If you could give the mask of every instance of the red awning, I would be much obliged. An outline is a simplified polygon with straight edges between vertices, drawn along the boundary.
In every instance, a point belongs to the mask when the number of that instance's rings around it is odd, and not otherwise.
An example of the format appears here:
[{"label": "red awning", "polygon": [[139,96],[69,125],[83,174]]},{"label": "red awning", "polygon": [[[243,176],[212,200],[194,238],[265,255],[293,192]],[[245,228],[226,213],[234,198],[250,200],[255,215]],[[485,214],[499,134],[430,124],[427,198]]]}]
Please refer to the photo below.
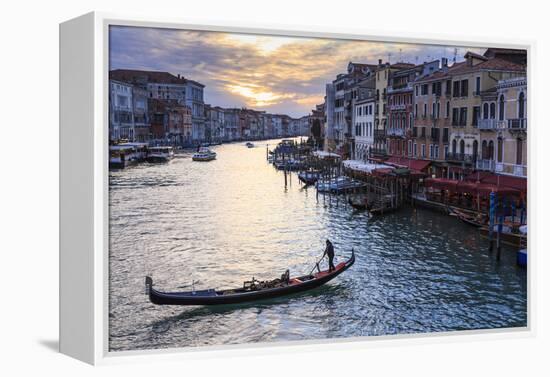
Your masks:
[{"label": "red awning", "polygon": [[474,182],[463,181],[459,181],[456,186],[456,191],[458,192],[467,193],[473,195],[477,195],[477,184]]},{"label": "red awning", "polygon": [[381,168],[377,169],[373,169],[372,171],[372,174],[376,176],[385,176],[390,175],[393,171],[395,169],[391,168]]},{"label": "red awning", "polygon": [[478,194],[484,196],[489,196],[491,192],[495,192],[498,196],[507,196],[514,195],[519,196],[521,193],[521,191],[513,188],[493,185],[491,184],[486,184],[482,183],[477,185]]},{"label": "red awning", "polygon": [[411,170],[422,171],[426,169],[430,165],[431,161],[427,160],[410,159],[405,157],[392,156],[384,163],[399,167],[403,167],[407,168]]},{"label": "red awning", "polygon": [[426,178],[425,183],[426,187],[432,187],[436,189],[443,190],[455,191],[458,183],[458,181],[456,180],[441,178]]},{"label": "red awning", "polygon": [[527,189],[527,178],[518,177],[496,174],[488,172],[475,172],[466,177],[466,180],[470,181],[479,182],[485,184],[490,184],[496,186],[500,188],[502,187],[511,188],[526,193]]}]

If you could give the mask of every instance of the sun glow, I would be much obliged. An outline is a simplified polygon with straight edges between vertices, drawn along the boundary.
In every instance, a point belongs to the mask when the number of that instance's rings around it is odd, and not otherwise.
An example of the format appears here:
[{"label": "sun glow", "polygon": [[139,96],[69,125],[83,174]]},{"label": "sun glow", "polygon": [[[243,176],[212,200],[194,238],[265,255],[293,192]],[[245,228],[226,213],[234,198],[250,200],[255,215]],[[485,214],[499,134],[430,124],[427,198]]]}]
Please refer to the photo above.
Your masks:
[{"label": "sun glow", "polygon": [[231,40],[231,41],[241,45],[251,45],[255,47],[262,55],[268,55],[276,51],[283,46],[289,44],[297,42],[297,38],[276,37],[264,36],[260,36],[244,34],[228,34],[227,39]]},{"label": "sun glow", "polygon": [[278,103],[284,99],[294,98],[295,94],[286,93],[282,93],[278,94],[268,90],[270,89],[263,88],[258,85],[250,84],[246,86],[240,85],[227,85],[227,89],[231,92],[235,94],[239,95],[243,97],[247,100],[247,105],[263,107],[271,105]]}]

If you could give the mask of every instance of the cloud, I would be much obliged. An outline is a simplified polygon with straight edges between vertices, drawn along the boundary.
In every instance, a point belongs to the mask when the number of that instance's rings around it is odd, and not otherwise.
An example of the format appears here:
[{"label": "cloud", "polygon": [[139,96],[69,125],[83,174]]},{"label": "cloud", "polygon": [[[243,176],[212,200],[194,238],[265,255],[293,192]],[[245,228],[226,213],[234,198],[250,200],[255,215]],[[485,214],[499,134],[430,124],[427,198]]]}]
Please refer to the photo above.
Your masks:
[{"label": "cloud", "polygon": [[[244,34],[119,26],[110,26],[110,69],[121,68],[168,71],[205,84],[205,100],[212,104],[226,107],[243,106],[298,116],[306,115],[315,104],[322,102],[326,83],[332,81],[338,73],[345,72],[348,62],[376,63],[378,59],[418,63],[444,56],[452,59],[455,52],[454,47],[311,38],[275,37]],[[457,47],[457,56],[461,57],[467,49]],[[477,52],[481,49],[472,49]]]}]

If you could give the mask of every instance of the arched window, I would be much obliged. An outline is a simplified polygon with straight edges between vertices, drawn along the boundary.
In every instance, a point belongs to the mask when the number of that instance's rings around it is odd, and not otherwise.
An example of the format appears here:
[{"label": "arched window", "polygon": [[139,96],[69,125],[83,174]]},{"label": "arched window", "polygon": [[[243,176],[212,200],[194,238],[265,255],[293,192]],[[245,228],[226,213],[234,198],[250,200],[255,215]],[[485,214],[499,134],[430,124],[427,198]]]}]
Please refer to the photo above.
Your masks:
[{"label": "arched window", "polygon": [[483,106],[483,119],[488,119],[489,117],[489,107],[488,103],[485,103]]},{"label": "arched window", "polygon": [[491,103],[490,106],[490,117],[491,119],[495,119],[496,107],[495,103]]},{"label": "arched window", "polygon": [[457,148],[456,140],[453,140],[452,145],[452,151],[453,155],[456,154],[456,146]]},{"label": "arched window", "polygon": [[488,154],[487,140],[483,140],[482,145],[482,152],[481,150],[482,155],[482,159],[489,159]]},{"label": "arched window", "polygon": [[504,116],[505,106],[504,97],[502,94],[499,99],[499,120],[502,121],[504,120]]},{"label": "arched window", "polygon": [[478,142],[479,141],[475,140],[473,142],[473,149],[472,154],[474,163],[477,159],[478,151]]},{"label": "arched window", "polygon": [[494,160],[494,144],[493,140],[491,140],[488,145],[488,159],[493,160]]},{"label": "arched window", "polygon": [[518,165],[522,165],[523,146],[523,140],[520,138],[517,139],[516,152],[516,164]]},{"label": "arched window", "polygon": [[463,155],[464,155],[465,151],[465,144],[464,140],[461,140],[460,143],[460,154]]},{"label": "arched window", "polygon": [[525,118],[525,96],[523,92],[521,92],[519,96],[518,103],[518,118],[522,119]]},{"label": "arched window", "polygon": [[500,136],[498,139],[497,146],[497,162],[502,162],[503,146],[503,140]]}]

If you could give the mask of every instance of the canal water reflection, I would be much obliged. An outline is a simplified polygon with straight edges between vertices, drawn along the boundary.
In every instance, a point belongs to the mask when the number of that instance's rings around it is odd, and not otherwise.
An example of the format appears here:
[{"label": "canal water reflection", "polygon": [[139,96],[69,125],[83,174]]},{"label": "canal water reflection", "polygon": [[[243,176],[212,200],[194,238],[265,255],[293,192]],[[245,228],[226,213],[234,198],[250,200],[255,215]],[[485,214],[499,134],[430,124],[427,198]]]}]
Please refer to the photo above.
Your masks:
[{"label": "canal water reflection", "polygon": [[[267,164],[265,142],[257,142],[255,148],[246,148],[242,142],[212,147],[218,156],[217,160],[205,163],[193,162],[190,154],[182,154],[167,164],[148,164],[110,173],[109,337],[111,350],[128,350],[383,335],[526,326],[527,294],[526,271],[516,267],[514,250],[504,249],[500,263],[487,250],[487,243],[476,230],[450,217],[419,209],[406,208],[383,217],[370,219],[366,213],[355,211],[342,199],[317,196],[314,188],[303,188],[294,174],[285,189],[283,174]],[[251,304],[219,307],[176,307],[152,305],[144,293],[144,276],[153,275],[156,287],[163,290],[191,290],[193,282],[196,289],[234,287],[253,276],[259,280],[277,278],[289,267],[291,276],[308,273],[323,251],[326,237],[334,241],[337,263],[347,258],[354,247],[357,259],[353,267],[325,286],[303,294]]]}]

